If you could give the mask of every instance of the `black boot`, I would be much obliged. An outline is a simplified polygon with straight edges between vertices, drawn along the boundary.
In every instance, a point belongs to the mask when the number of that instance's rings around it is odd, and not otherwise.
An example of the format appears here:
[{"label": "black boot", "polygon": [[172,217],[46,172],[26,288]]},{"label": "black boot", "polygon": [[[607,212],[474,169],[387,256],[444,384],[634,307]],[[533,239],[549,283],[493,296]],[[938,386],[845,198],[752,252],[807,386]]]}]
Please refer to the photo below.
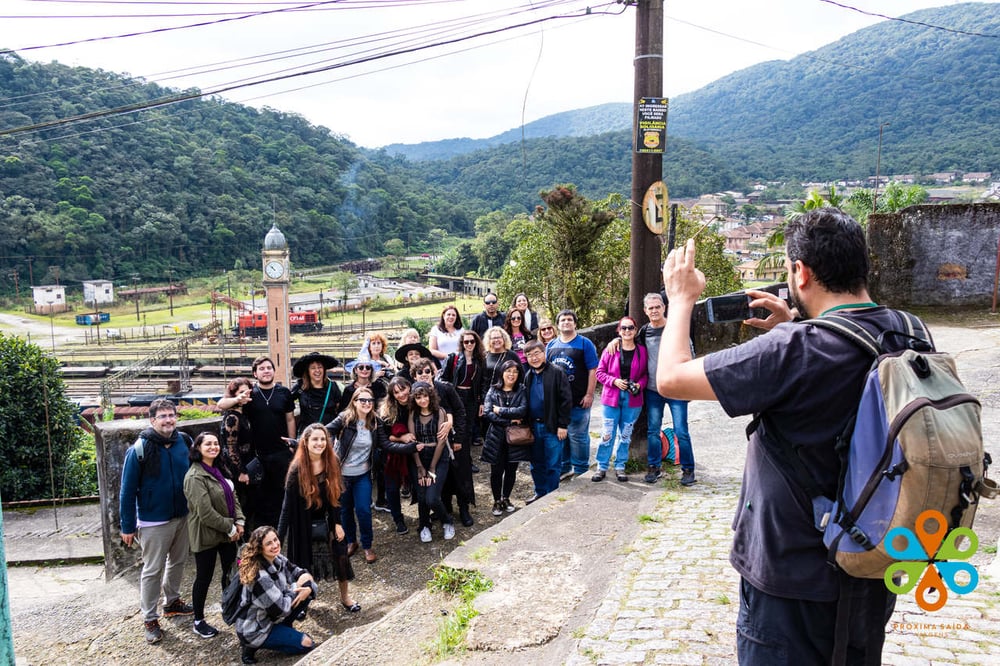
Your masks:
[{"label": "black boot", "polygon": [[468,527],[472,526],[475,523],[469,511],[468,505],[460,505],[460,519],[463,526]]},{"label": "black boot", "polygon": [[241,651],[241,660],[243,664],[253,664],[257,663],[255,656],[257,648],[252,647],[243,645]]}]

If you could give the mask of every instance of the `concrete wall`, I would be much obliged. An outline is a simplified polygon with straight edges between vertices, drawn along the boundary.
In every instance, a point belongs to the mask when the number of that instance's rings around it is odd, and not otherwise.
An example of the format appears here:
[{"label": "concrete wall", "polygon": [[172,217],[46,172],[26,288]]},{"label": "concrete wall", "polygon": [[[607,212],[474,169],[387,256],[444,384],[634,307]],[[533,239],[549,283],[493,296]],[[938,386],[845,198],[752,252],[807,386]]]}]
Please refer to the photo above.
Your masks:
[{"label": "concrete wall", "polygon": [[894,307],[945,305],[989,306],[992,302],[998,245],[1000,241],[1000,203],[976,204],[920,205],[892,214],[872,215],[868,222],[868,241],[872,258],[870,281],[871,294],[877,302]]},{"label": "concrete wall", "polygon": [[[130,549],[126,548],[120,538],[119,499],[122,467],[127,450],[135,441],[139,433],[151,424],[148,419],[120,420],[97,423],[95,429],[96,451],[105,560],[105,581],[110,579],[139,562],[140,552],[137,545]],[[220,417],[178,422],[178,429],[193,437],[206,429],[218,433]]]}]

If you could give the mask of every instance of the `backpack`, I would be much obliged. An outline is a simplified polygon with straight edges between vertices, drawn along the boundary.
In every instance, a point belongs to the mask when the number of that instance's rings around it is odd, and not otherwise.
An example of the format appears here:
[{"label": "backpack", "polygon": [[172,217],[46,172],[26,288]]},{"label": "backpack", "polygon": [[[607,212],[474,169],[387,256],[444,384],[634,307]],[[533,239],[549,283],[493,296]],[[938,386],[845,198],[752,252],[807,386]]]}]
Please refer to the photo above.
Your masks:
[{"label": "backpack", "polygon": [[[846,337],[874,357],[857,408],[834,445],[841,463],[836,497],[824,497],[789,442],[778,442],[780,458],[792,468],[797,481],[812,498],[817,527],[823,531],[829,564],[856,578],[881,579],[896,560],[886,552],[885,536],[896,527],[914,529],[919,515],[933,509],[946,516],[948,532],[958,527],[971,527],[980,496],[993,498],[997,487],[985,475],[991,459],[983,450],[980,402],[962,386],[952,356],[934,350],[930,334],[917,316],[897,311],[902,330],[886,330],[876,337],[849,317],[833,315],[806,322]],[[886,344],[889,337],[901,340],[903,344]]]},{"label": "backpack", "polygon": [[240,580],[239,572],[236,572],[225,586],[221,600],[221,611],[223,619],[228,625],[233,625],[244,613],[247,606],[242,603],[242,594],[244,587]]},{"label": "backpack", "polygon": [[[144,471],[145,450],[146,440],[140,434],[132,445],[139,467],[141,476]],[[189,435],[181,431],[177,431],[180,440],[189,450],[193,444]]]}]

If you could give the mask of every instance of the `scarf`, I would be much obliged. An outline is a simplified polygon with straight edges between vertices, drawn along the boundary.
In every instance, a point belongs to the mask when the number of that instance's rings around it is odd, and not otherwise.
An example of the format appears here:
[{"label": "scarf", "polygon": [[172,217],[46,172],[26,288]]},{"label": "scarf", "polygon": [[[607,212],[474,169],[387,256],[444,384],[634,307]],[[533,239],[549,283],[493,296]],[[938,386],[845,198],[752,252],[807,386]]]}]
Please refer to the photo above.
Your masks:
[{"label": "scarf", "polygon": [[201,461],[202,468],[216,479],[222,487],[226,502],[229,517],[235,519],[235,501],[233,491],[220,470],[212,466],[207,465]]}]

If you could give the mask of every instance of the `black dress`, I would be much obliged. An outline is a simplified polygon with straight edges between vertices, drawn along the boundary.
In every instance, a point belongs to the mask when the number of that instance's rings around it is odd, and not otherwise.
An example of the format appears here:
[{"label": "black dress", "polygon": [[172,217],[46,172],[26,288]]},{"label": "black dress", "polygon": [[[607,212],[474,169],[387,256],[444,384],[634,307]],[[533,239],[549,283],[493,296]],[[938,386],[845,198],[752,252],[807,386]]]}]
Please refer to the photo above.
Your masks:
[{"label": "black dress", "polygon": [[325,472],[317,478],[322,506],[308,509],[299,489],[297,468],[292,468],[289,472],[285,488],[285,494],[278,526],[278,535],[287,558],[296,565],[307,570],[317,579],[354,580],[354,574],[347,552],[346,540],[336,541],[335,526],[340,524],[340,508],[331,506],[327,498]]}]

